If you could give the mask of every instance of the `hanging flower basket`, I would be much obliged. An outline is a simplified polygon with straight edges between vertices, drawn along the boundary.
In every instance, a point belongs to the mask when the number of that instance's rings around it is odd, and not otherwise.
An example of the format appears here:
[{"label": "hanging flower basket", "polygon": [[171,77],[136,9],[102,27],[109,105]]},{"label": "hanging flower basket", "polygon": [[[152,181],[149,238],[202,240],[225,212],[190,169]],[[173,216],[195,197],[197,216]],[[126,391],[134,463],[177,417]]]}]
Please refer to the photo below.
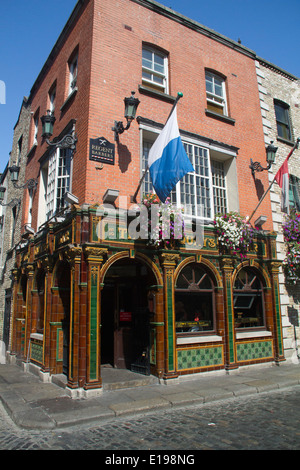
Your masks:
[{"label": "hanging flower basket", "polygon": [[291,284],[296,284],[296,282],[300,280],[300,214],[294,211],[290,213],[290,215],[286,217],[285,223],[283,225],[283,233],[286,246],[286,257],[283,263],[283,270],[287,281]]},{"label": "hanging flower basket", "polygon": [[215,217],[214,223],[217,231],[219,244],[234,255],[239,254],[241,258],[245,258],[248,250],[253,241],[254,234],[255,232],[251,225],[248,221],[249,217],[243,217],[239,214],[235,212],[231,212],[225,215],[219,214]]},{"label": "hanging flower basket", "polygon": [[175,248],[178,243],[182,240],[183,236],[184,223],[183,214],[183,209],[177,207],[171,203],[169,197],[163,204],[155,194],[143,195],[142,203],[148,208],[148,222],[149,236],[148,245],[161,248]]}]

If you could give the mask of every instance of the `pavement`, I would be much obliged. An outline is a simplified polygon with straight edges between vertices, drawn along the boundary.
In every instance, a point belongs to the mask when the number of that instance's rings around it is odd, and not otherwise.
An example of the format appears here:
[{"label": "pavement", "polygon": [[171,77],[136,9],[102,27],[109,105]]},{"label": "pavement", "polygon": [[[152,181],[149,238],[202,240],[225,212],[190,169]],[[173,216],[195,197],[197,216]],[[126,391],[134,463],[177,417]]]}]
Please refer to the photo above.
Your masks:
[{"label": "pavement", "polygon": [[16,425],[22,428],[33,429],[53,429],[92,423],[96,425],[123,417],[134,416],[151,412],[174,410],[177,407],[184,408],[196,405],[203,405],[210,402],[237,398],[243,396],[251,396],[261,393],[294,387],[300,388],[300,363],[295,363],[284,361],[279,366],[272,363],[243,367],[229,373],[223,370],[214,372],[184,376],[165,383],[152,376],[143,376],[127,370],[120,370],[109,368],[102,368],[103,390],[101,396],[91,397],[71,398],[66,387],[66,382],[62,376],[53,376],[51,382],[44,383],[39,376],[16,364],[0,364],[0,399],[4,407]]}]

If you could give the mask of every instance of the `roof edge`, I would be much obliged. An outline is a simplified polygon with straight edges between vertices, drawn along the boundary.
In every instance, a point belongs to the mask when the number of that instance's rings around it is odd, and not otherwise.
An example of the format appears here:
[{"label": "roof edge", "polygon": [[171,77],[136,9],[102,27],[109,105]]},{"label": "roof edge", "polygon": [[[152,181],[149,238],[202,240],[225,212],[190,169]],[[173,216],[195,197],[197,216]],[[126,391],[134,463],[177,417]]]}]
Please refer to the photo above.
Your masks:
[{"label": "roof edge", "polygon": [[43,77],[51,66],[51,64],[57,56],[57,55],[63,44],[67,35],[71,29],[76,20],[85,4],[86,4],[91,0],[78,0],[78,1],[65,25],[56,42],[44,64],[31,89],[30,94],[28,100],[30,102]]},{"label": "roof edge", "polygon": [[187,17],[179,13],[174,10],[159,3],[154,0],[129,0],[147,8],[169,18],[190,28],[233,49],[237,50],[237,51],[254,59],[256,58],[256,52],[238,42],[231,39],[203,25],[198,22]]}]

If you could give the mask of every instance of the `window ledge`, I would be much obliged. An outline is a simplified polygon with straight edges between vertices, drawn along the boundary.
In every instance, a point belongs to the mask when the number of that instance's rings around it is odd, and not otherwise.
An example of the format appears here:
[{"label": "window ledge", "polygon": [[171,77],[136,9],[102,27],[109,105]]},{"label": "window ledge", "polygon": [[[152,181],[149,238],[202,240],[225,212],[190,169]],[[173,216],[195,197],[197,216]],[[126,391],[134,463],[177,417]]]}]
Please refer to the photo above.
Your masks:
[{"label": "window ledge", "polygon": [[151,88],[143,85],[139,85],[138,88],[139,92],[142,93],[150,95],[163,100],[171,102],[175,102],[176,98],[176,97],[170,95],[163,92],[158,91]]},{"label": "window ledge", "polygon": [[241,332],[237,332],[236,335],[236,339],[240,339],[251,338],[259,337],[272,336],[272,334],[270,331],[264,330],[262,331],[255,331]]},{"label": "window ledge", "polygon": [[195,336],[191,336],[177,337],[177,345],[188,344],[202,343],[213,342],[222,342],[222,337],[217,335],[193,335]]},{"label": "window ledge", "polygon": [[295,142],[291,141],[292,140],[285,139],[277,135],[276,139],[280,142],[284,143],[288,145],[293,146],[295,145]]},{"label": "window ledge", "polygon": [[33,333],[30,335],[30,339],[34,339],[36,340],[43,341],[43,334],[37,333]]},{"label": "window ledge", "polygon": [[205,109],[205,112],[208,117],[210,117],[218,119],[226,123],[233,125],[235,125],[235,119],[231,118],[227,116],[223,115],[220,114],[207,109]]},{"label": "window ledge", "polygon": [[77,93],[78,89],[76,86],[73,90],[68,96],[63,104],[60,109],[60,110],[62,113],[64,109],[70,101],[75,95]]},{"label": "window ledge", "polygon": [[37,143],[35,142],[32,146],[28,153],[26,157],[28,159],[36,148],[37,147]]}]

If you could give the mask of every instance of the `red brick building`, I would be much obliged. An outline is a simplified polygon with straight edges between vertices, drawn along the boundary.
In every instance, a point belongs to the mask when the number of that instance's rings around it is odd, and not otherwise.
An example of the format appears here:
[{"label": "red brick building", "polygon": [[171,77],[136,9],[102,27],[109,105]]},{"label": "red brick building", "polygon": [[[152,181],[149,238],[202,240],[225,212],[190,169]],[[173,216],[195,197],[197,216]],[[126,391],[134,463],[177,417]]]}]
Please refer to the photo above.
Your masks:
[{"label": "red brick building", "polygon": [[[25,357],[29,351],[31,361],[49,374],[66,373],[70,390],[101,390],[101,364],[130,368],[168,379],[184,374],[220,369],[229,370],[250,363],[283,360],[275,239],[274,234],[259,231],[244,260],[221,248],[213,222],[217,213],[239,212],[243,217],[251,214],[268,184],[268,175],[262,172],[253,179],[249,166],[251,157],[265,165],[266,156],[255,65],[255,52],[151,0],[79,0],[33,86],[29,98],[32,114],[31,132],[26,171],[27,178],[37,178],[37,191],[24,191],[23,221],[33,232],[18,252],[15,275],[13,335],[11,353]],[[116,209],[129,207],[147,164],[148,151],[166,121],[178,92],[184,93],[177,106],[178,123],[183,143],[196,172],[185,177],[171,193],[172,203],[183,206],[186,213],[205,226],[203,248],[176,246],[171,249],[149,247],[147,243],[130,239],[118,210],[116,236],[104,237],[98,230],[102,217],[99,209],[103,202],[109,202],[107,190],[111,190]],[[140,101],[135,119],[129,129],[115,137],[115,121],[124,121],[124,100],[132,90]],[[256,214],[266,216],[265,230],[272,230],[270,199],[266,197]],[[42,119],[48,109],[55,118],[51,137],[43,133]],[[147,172],[136,200],[153,189]],[[70,209],[63,197],[67,191],[78,198]],[[75,139],[76,151],[64,145],[68,134]],[[177,319],[178,305],[184,306],[186,318]],[[195,320],[193,311],[203,309],[203,320]],[[103,146],[108,146],[112,152],[103,154]],[[100,152],[95,158],[93,143]]]}]

